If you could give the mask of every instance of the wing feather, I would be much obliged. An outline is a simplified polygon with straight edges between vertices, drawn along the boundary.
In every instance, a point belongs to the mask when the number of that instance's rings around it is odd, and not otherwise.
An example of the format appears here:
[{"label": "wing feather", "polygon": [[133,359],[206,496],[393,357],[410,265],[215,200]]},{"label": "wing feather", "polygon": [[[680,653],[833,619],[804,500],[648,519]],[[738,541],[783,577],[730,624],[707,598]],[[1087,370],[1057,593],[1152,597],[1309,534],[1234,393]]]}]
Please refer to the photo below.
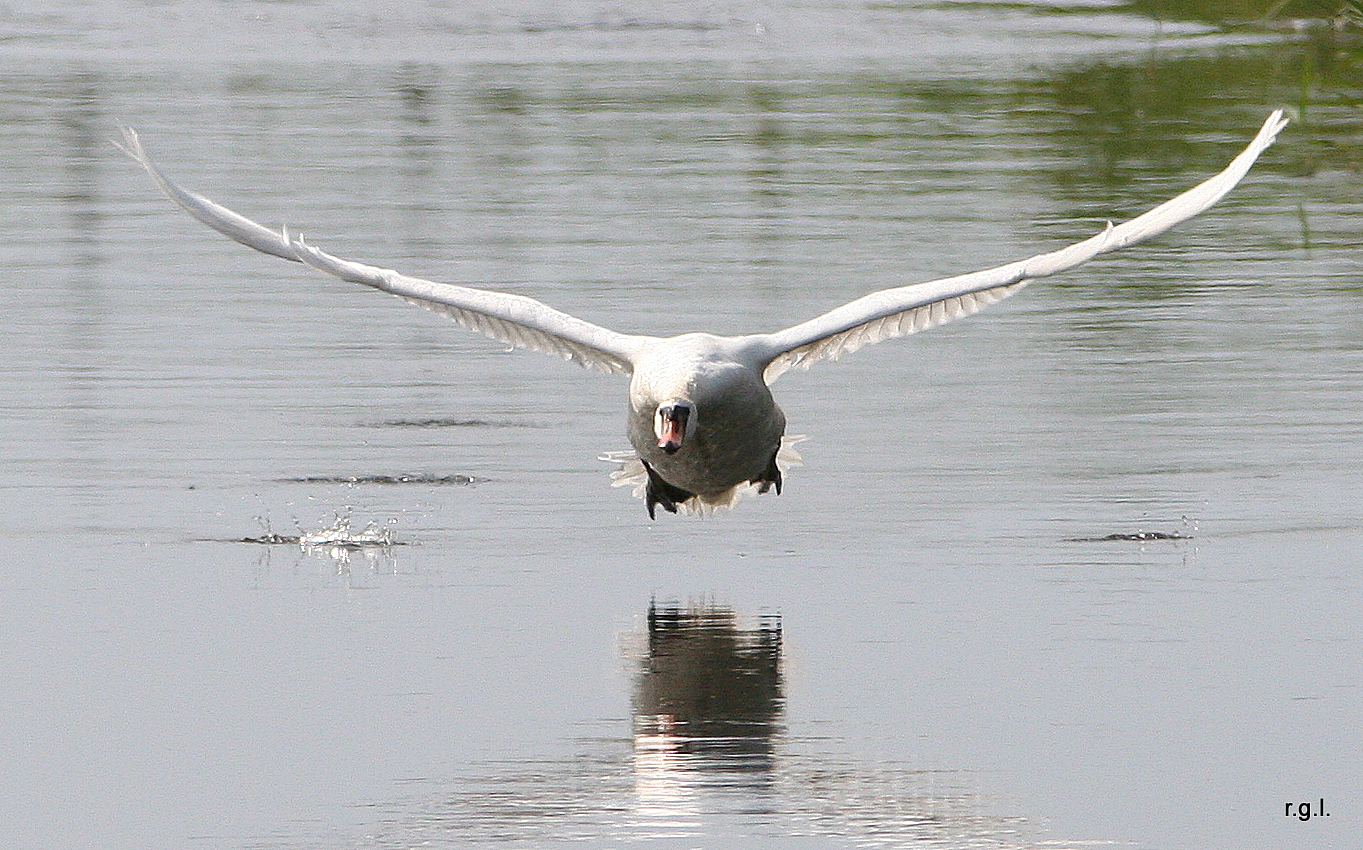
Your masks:
[{"label": "wing feather", "polygon": [[1119,226],[1110,224],[1101,232],[1074,245],[995,268],[924,283],[883,290],[858,299],[804,323],[770,334],[753,336],[751,342],[765,366],[764,376],[768,384],[792,367],[808,368],[814,362],[836,358],[870,344],[931,328],[974,313],[1019,291],[1033,280],[1072,269],[1104,253],[1128,247],[1162,233],[1211,207],[1238,183],[1287,122],[1281,109],[1272,112],[1254,139],[1222,172],[1172,199]]},{"label": "wing feather", "polygon": [[172,181],[147,155],[134,129],[123,127],[123,142],[118,146],[148,172],[172,201],[210,228],[257,251],[307,265],[341,279],[382,290],[451,319],[465,327],[515,347],[542,351],[602,372],[630,374],[636,354],[652,337],[622,334],[571,316],[528,297],[435,282],[406,276],[394,271],[333,257],[283,230],[274,231]]}]

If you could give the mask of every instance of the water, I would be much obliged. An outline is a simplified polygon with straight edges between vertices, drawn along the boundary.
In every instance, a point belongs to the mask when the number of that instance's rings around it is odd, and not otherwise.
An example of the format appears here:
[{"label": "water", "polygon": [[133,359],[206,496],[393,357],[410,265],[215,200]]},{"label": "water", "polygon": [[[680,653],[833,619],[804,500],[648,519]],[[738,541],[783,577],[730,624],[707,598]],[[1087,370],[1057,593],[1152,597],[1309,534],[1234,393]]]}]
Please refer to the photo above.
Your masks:
[{"label": "water", "polygon": [[[336,6],[181,2],[71,5],[4,17],[6,327],[0,359],[4,565],[0,843],[21,848],[97,848],[1119,846],[1162,848],[1348,846],[1360,816],[1359,531],[1363,394],[1357,50],[1150,20],[1101,5],[679,4],[637,14],[609,4]],[[1305,111],[1228,201],[1170,236],[1037,286],[975,318],[784,377],[776,387],[805,459],[784,490],[707,519],[647,518],[596,456],[622,447],[623,382],[497,346],[423,312],[226,243],[173,209],[107,141],[127,122],[184,183],[269,222],[285,221],[331,251],[439,279],[518,291],[620,330],[740,332],[788,325],[876,288],[984,267],[1055,247],[1162,200],[1223,166],[1277,104]],[[1284,806],[1324,798],[1329,816],[1303,821]],[[376,539],[299,546],[345,527]]]}]

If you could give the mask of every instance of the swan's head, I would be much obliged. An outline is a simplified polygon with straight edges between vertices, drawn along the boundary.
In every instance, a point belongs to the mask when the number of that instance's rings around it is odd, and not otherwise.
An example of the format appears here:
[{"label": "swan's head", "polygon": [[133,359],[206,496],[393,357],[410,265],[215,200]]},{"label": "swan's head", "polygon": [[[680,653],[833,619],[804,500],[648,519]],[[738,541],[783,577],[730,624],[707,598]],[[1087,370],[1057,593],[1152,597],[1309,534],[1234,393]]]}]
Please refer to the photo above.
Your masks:
[{"label": "swan's head", "polygon": [[658,447],[668,454],[674,454],[680,449],[687,437],[694,432],[697,419],[694,406],[691,402],[679,399],[671,399],[660,404],[655,412],[654,427]]}]

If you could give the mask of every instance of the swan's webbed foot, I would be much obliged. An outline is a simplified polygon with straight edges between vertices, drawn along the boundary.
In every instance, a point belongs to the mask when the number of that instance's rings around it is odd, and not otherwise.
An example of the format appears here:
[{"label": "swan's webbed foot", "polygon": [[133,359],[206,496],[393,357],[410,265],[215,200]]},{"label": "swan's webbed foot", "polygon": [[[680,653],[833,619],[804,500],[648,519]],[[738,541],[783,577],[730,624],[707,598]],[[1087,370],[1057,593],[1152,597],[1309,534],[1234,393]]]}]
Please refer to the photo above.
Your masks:
[{"label": "swan's webbed foot", "polygon": [[773,453],[767,467],[761,475],[750,480],[751,484],[758,485],[758,494],[765,494],[774,486],[777,494],[781,494],[782,484],[782,474],[777,464],[776,459],[780,449],[779,445]]},{"label": "swan's webbed foot", "polygon": [[662,479],[648,462],[642,462],[648,476],[645,495],[646,506],[651,520],[656,518],[656,506],[660,505],[667,511],[671,513],[677,513],[678,505],[693,497],[694,494],[670,484]]}]

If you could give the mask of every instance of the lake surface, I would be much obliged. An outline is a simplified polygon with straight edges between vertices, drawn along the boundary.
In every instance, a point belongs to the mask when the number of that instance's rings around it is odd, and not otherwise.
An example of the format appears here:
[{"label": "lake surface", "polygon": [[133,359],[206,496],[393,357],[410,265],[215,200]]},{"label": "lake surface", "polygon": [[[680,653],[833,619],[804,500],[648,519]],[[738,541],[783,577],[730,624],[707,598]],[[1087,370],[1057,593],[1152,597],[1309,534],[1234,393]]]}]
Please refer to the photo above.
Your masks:
[{"label": "lake surface", "polygon": [[[875,3],[671,4],[323,4],[176,1],[70,4],[2,16],[6,319],[0,358],[5,617],[0,620],[0,844],[13,848],[988,847],[1282,848],[1350,846],[1363,816],[1363,659],[1360,548],[1363,543],[1363,82],[1356,45],[1150,20],[1106,4]],[[623,447],[624,382],[489,342],[425,312],[228,243],[173,208],[108,141],[127,122],[182,182],[263,221],[286,223],[329,251],[436,279],[519,292],[618,330],[743,332],[785,327],[875,289],[986,267],[1064,245],[1159,202],[1220,169],[1279,104],[1301,112],[1244,183],[1218,207],[1168,236],[1031,288],[979,316],[783,377],[776,390],[805,458],[784,489],[707,518],[648,517],[596,456]],[[300,546],[298,538],[346,524],[389,544]]]}]

